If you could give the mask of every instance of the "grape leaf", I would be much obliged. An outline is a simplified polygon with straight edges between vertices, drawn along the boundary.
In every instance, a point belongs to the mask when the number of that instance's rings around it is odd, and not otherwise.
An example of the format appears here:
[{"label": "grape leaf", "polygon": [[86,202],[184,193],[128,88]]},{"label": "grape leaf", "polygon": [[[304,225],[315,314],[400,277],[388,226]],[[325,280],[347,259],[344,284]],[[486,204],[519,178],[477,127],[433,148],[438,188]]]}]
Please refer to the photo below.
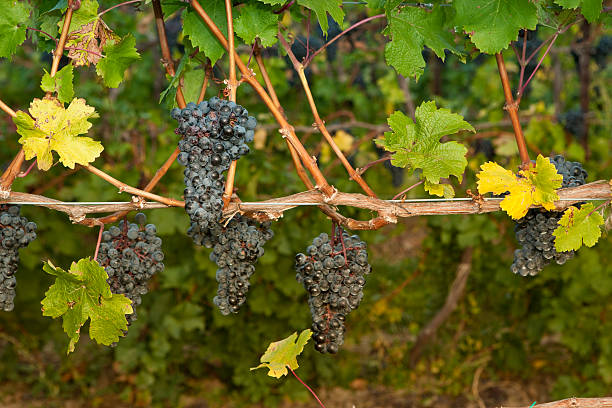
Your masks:
[{"label": "grape leaf", "polygon": [[396,166],[401,167],[410,166],[413,170],[418,168],[422,169],[423,177],[432,184],[438,184],[440,179],[455,175],[460,181],[467,163],[466,157],[467,148],[461,144],[455,141],[440,143],[441,137],[463,130],[475,131],[469,123],[464,121],[462,116],[451,112],[447,109],[437,109],[434,101],[428,101],[421,104],[415,111],[416,122],[399,111],[392,114],[387,120],[393,132],[385,132],[384,137],[375,141],[386,150],[394,153],[391,163]]},{"label": "grape leaf", "polygon": [[538,155],[535,168],[531,167],[526,170],[522,170],[516,175],[493,162],[487,162],[481,166],[481,172],[477,174],[478,182],[477,182],[479,194],[484,194],[490,192],[494,194],[509,193],[500,204],[501,209],[505,211],[514,219],[520,219],[525,215],[531,205],[541,205],[546,209],[551,210],[555,208],[554,203],[558,196],[555,190],[561,187],[563,178],[557,172],[555,167],[548,158]]},{"label": "grape leaf", "polygon": [[[98,12],[99,4],[97,0],[82,0],[80,6],[77,10],[73,12],[70,22],[69,33],[80,29],[81,27],[86,25],[99,19]],[[64,22],[64,17],[58,23],[58,33],[60,32]]]},{"label": "grape leaf", "polygon": [[247,44],[252,44],[258,37],[262,46],[267,47],[272,45],[277,41],[278,21],[279,16],[273,13],[272,9],[261,4],[257,3],[247,3],[240,11],[239,16],[235,19],[234,28],[237,35]]},{"label": "grape leaf", "polygon": [[32,8],[28,2],[15,0],[0,0],[0,58],[5,57],[11,57],[16,51],[18,46],[25,42],[27,24]]},{"label": "grape leaf", "polygon": [[261,2],[270,5],[277,5],[281,6],[285,4],[286,4],[287,1],[285,0],[258,0]]},{"label": "grape leaf", "polygon": [[523,28],[535,29],[537,24],[537,13],[536,6],[529,0],[454,0],[454,5],[456,12],[456,24],[464,28],[477,48],[484,53],[493,54],[507,48],[510,42],[518,38],[518,31]]},{"label": "grape leaf", "polygon": [[54,98],[46,98],[42,100],[34,99],[29,108],[30,115],[22,111],[18,111],[16,116],[13,120],[17,127],[17,132],[22,136],[18,142],[23,145],[26,160],[36,157],[39,170],[48,170],[53,163],[52,151],[55,150],[59,155],[60,162],[71,169],[77,164],[87,165],[99,156],[103,149],[101,143],[88,137],[77,137],[77,135],[86,133],[92,125],[87,119],[97,117],[93,107],[87,106],[84,99],[74,98],[66,110],[61,102]]},{"label": "grape leaf", "polygon": [[385,56],[387,63],[395,68],[401,74],[406,77],[420,77],[426,64],[422,54],[424,46],[429,47],[440,58],[444,61],[445,57],[445,48],[457,55],[462,55],[454,46],[451,32],[443,28],[445,23],[445,15],[441,7],[435,7],[433,11],[429,11],[422,8],[404,7],[399,12],[393,11],[388,14],[389,23],[386,32],[392,40],[385,46]]},{"label": "grape leaf", "polygon": [[99,61],[96,67],[96,71],[104,80],[105,85],[110,88],[117,88],[123,79],[124,73],[131,63],[141,58],[135,47],[135,39],[132,35],[128,35],[116,43],[111,40],[104,47],[104,51],[105,57]]},{"label": "grape leaf", "polygon": [[312,335],[312,330],[306,329],[300,333],[299,338],[296,332],[284,339],[270,344],[264,354],[260,359],[261,364],[250,369],[250,371],[266,367],[269,369],[268,375],[277,378],[281,377],[288,374],[287,366],[294,370],[299,367],[296,357],[300,354]]},{"label": "grape leaf", "polygon": [[50,92],[57,93],[59,101],[63,103],[71,101],[74,97],[73,82],[73,68],[72,64],[69,64],[57,72],[53,78],[46,70],[41,81],[41,89],[46,92]]},{"label": "grape leaf", "polygon": [[604,224],[604,220],[602,216],[599,212],[595,211],[592,203],[582,205],[580,209],[573,206],[566,209],[562,217],[559,221],[559,225],[552,234],[555,236],[555,247],[557,251],[565,251],[578,250],[583,244],[591,247],[596,244],[601,235],[601,231],[600,226]]},{"label": "grape leaf", "polygon": [[603,0],[555,0],[555,4],[556,3],[565,8],[574,9],[580,6],[582,13],[588,22],[591,23],[598,19],[601,13],[603,5]]},{"label": "grape leaf", "polygon": [[[205,53],[213,65],[224,55],[225,51],[223,47],[210,31],[198,14],[193,11],[189,10],[184,15],[183,31],[184,35],[188,37],[194,47],[198,47],[201,52]],[[211,19],[214,21],[222,33],[227,33],[227,20],[225,10],[224,0],[211,0],[202,3],[202,6]]]},{"label": "grape leaf", "polygon": [[343,9],[341,8],[342,2],[341,0],[298,0],[297,3],[302,6],[314,11],[317,17],[319,24],[324,35],[327,35],[328,27],[328,20],[327,13],[341,26],[342,26],[344,15]]},{"label": "grape leaf", "polygon": [[[78,10],[73,13],[66,44],[68,51],[68,57],[74,61],[75,66],[88,66],[92,64],[96,65],[102,57],[102,50],[108,41],[119,42],[119,37],[115,35],[99,16],[97,12],[99,5],[96,0],[84,0]],[[63,23],[63,19],[58,22],[58,27],[62,27]]]},{"label": "grape leaf", "polygon": [[182,88],[185,100],[190,101],[196,101],[199,97],[201,89],[205,75],[205,71],[201,69],[195,69],[187,72],[182,76],[183,84]]},{"label": "grape leaf", "polygon": [[424,188],[429,194],[434,195],[441,197],[448,198],[452,198],[455,196],[455,192],[453,186],[449,184],[438,184],[430,183],[429,181],[425,181]]},{"label": "grape leaf", "polygon": [[74,351],[80,336],[80,328],[91,318],[89,334],[90,338],[103,345],[109,345],[118,341],[127,329],[127,322],[125,315],[133,312],[130,300],[123,295],[112,294],[107,282],[108,276],[104,269],[95,261],[87,259],[82,259],[77,262],[73,262],[68,272],[56,267],[49,261],[43,265],[43,270],[57,278],[45,294],[45,298],[41,301],[43,316],[49,316],[53,318],[62,317],[64,330],[70,339],[67,353]]}]

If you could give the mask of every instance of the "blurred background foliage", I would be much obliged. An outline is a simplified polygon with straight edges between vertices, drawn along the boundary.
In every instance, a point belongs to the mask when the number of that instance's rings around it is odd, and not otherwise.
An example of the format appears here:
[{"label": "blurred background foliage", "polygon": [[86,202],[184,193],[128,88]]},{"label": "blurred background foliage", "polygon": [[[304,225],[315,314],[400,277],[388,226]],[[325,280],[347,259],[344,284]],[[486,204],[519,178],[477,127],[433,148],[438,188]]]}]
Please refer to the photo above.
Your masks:
[{"label": "blurred background foliage", "polygon": [[[469,216],[442,216],[403,220],[397,225],[359,234],[368,242],[374,273],[369,277],[362,306],[347,319],[347,342],[338,356],[318,355],[309,344],[300,359],[300,375],[336,406],[447,406],[494,405],[513,399],[523,404],[572,396],[604,396],[612,387],[612,242],[607,234],[594,249],[584,248],[564,266],[549,266],[536,278],[515,277],[509,269],[515,244],[512,221],[501,213]],[[312,406],[308,392],[293,378],[271,379],[263,371],[249,372],[269,343],[311,325],[305,293],[294,277],[293,259],[319,232],[331,230],[329,221],[313,207],[289,211],[273,227],[275,234],[259,262],[247,303],[238,315],[223,317],[211,303],[216,290],[215,265],[208,258],[209,250],[194,246],[185,234],[189,221],[181,209],[154,210],[148,214],[164,241],[166,270],[154,278],[138,312],[138,320],[114,349],[98,346],[83,336],[75,354],[65,357],[67,340],[58,321],[42,317],[39,303],[51,280],[40,268],[46,258],[65,268],[74,260],[93,255],[98,230],[72,225],[63,214],[28,206],[21,212],[39,224],[39,238],[22,251],[15,312],[0,314],[0,400],[3,406],[88,406]],[[371,140],[381,135],[388,114],[434,98],[438,105],[461,114],[480,131],[453,137],[470,147],[468,168],[459,192],[475,187],[474,174],[483,162],[493,159],[509,169],[519,166],[514,137],[502,108],[504,99],[494,58],[466,49],[474,57],[463,63],[450,54],[444,63],[426,49],[427,69],[418,82],[400,77],[384,61],[383,21],[378,20],[347,35],[315,59],[308,72],[317,106],[356,168],[381,157]],[[166,83],[150,5],[140,10],[124,6],[105,15],[106,22],[120,34],[134,33],[142,59],[133,65],[119,89],[105,89],[91,69],[76,69],[75,91],[101,114],[89,135],[103,142],[105,150],[95,164],[129,184],[143,186],[173,150],[178,140],[166,105],[157,103]],[[580,73],[572,51],[588,29],[593,50],[607,35],[602,27],[577,25],[564,34],[537,74],[521,104],[521,117],[532,154],[565,154],[568,160],[584,161],[590,180],[612,179],[610,101],[612,65],[591,59],[589,142],[567,123],[568,112],[579,110]],[[252,154],[239,162],[236,184],[242,200],[248,201],[295,193],[303,189],[270,113],[245,84],[238,90],[238,99],[262,124]],[[39,85],[43,68],[49,69],[51,43],[39,37],[27,42],[12,61],[0,60],[1,98],[14,109],[26,109],[31,100],[42,95]],[[16,181],[13,188],[68,201],[115,201],[128,199],[107,183],[86,172],[55,167],[45,173],[36,172]],[[308,127],[314,122],[291,66],[275,46],[263,53],[283,108],[292,124]],[[419,332],[442,307],[465,250],[474,251],[465,292],[451,316],[417,356],[410,356]],[[342,191],[359,192],[316,132],[299,132],[307,148],[316,155],[328,179]],[[381,163],[364,175],[379,196],[389,198],[417,180]],[[6,166],[19,147],[11,119],[0,116],[0,165]],[[166,196],[182,196],[182,168],[174,164],[156,191]],[[189,46],[180,34],[180,18],[171,15],[167,20],[171,45],[178,60]],[[187,95],[198,95],[203,74],[201,62],[190,62]],[[220,61],[205,96],[221,95],[228,61]],[[345,6],[347,25],[368,15],[364,5]],[[306,24],[293,13],[284,20],[296,35],[307,36]],[[519,67],[512,49],[504,53],[515,85]],[[365,220],[372,214],[344,207],[342,213]],[[551,31],[542,26],[534,36],[546,40]],[[323,44],[323,37],[312,29],[312,44]],[[411,197],[426,197],[421,186],[409,192]],[[248,61],[249,46],[240,46],[241,55]],[[330,35],[340,30],[332,21]],[[334,403],[334,393],[344,396]],[[102,9],[113,5],[102,0]]]}]

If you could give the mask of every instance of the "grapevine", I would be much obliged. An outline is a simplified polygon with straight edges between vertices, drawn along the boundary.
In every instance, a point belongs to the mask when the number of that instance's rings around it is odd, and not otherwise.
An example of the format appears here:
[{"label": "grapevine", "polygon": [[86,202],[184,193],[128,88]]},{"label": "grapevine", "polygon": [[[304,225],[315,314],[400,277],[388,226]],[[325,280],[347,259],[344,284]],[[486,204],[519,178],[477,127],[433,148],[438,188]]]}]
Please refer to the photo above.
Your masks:
[{"label": "grapevine", "polygon": [[[348,230],[377,230],[406,218],[427,215],[474,215],[503,210],[513,221],[517,244],[510,270],[520,276],[537,276],[550,264],[565,265],[582,246],[593,247],[603,234],[605,212],[610,205],[612,181],[588,182],[583,164],[565,159],[578,156],[591,171],[590,155],[596,153],[590,128],[606,120],[592,111],[591,88],[604,103],[609,96],[601,81],[590,87],[592,69],[605,69],[610,53],[610,36],[601,34],[610,8],[600,2],[455,0],[437,3],[254,0],[248,3],[228,0],[175,2],[152,1],[152,18],[158,38],[162,65],[170,81],[159,93],[159,103],[168,105],[161,129],[167,125],[175,132],[160,133],[132,152],[141,177],[110,175],[122,166],[113,160],[118,149],[96,121],[108,108],[75,81],[89,67],[103,88],[121,88],[108,96],[120,96],[141,65],[144,32],[128,33],[115,14],[137,7],[146,12],[148,4],[131,0],[101,10],[97,0],[69,0],[52,6],[37,0],[0,0],[0,58],[23,58],[21,51],[51,52],[49,71],[41,72],[39,93],[19,110],[0,100],[0,109],[10,117],[10,141],[19,148],[0,176],[0,309],[13,311],[20,251],[37,237],[37,225],[20,216],[20,206],[31,204],[66,213],[72,223],[100,229],[95,250],[63,269],[46,259],[41,268],[54,279],[41,302],[43,316],[63,319],[62,327],[69,339],[68,352],[74,351],[84,325],[88,323],[90,340],[115,347],[131,326],[156,274],[169,287],[189,291],[189,297],[212,281],[217,293],[190,310],[173,309],[171,313],[196,314],[191,327],[201,327],[204,306],[214,306],[215,316],[235,314],[244,308],[259,264],[266,264],[264,247],[273,236],[272,225],[296,208],[311,206],[323,213],[333,232],[318,235],[294,263],[296,281],[306,290],[312,326],[270,345],[260,362],[276,378],[291,372],[324,407],[317,394],[296,375],[297,358],[312,337],[315,350],[323,354],[338,354],[345,342],[347,316],[362,303],[366,278],[372,271],[365,241]],[[431,88],[438,98],[412,92],[410,81],[419,81],[434,62],[438,68],[448,57],[465,64],[475,60],[485,74],[487,55],[499,76],[503,98],[508,121],[489,123],[495,137],[503,138],[502,126],[512,129],[520,163],[517,170],[516,151],[505,149],[469,118],[482,116],[448,101],[437,76]],[[314,80],[323,73],[320,63],[343,65],[341,38],[351,36],[346,45],[367,61],[361,30],[384,42],[378,48],[391,75],[382,74],[372,59],[370,75],[380,89],[371,94],[363,72],[326,71],[333,81],[359,82],[364,95],[336,95]],[[561,42],[580,63],[580,110],[562,104],[556,88],[554,111],[522,106],[541,96],[540,81],[549,80],[551,66],[562,72],[559,62],[545,60]],[[158,231],[143,212],[153,209],[177,212],[190,222],[156,222],[160,230],[172,228],[192,238],[195,266],[209,258],[216,276],[188,271],[195,280],[183,279],[166,258]],[[61,192],[66,174],[84,173],[114,186],[124,201],[61,201],[45,195],[70,196]],[[538,146],[522,132],[527,119],[545,117],[553,135],[548,147]],[[291,178],[253,149],[267,153],[282,146],[305,191],[296,190]],[[22,193],[16,179],[69,168],[46,187]],[[346,106],[358,105],[360,96],[372,104],[372,118],[384,111],[386,123],[367,124]],[[394,194],[372,188],[377,173],[367,170],[381,163],[389,172]],[[284,79],[300,109],[287,110],[274,87]],[[176,163],[183,167],[180,191],[161,181]],[[275,256],[294,254],[291,239],[273,241]],[[294,72],[267,71],[268,60],[292,67]],[[578,153],[561,145],[559,133],[569,147],[573,135],[581,144]],[[154,174],[144,166],[162,156],[163,162]],[[337,178],[331,167],[340,163],[349,180]],[[168,316],[173,338],[180,338],[182,329]],[[477,249],[472,241],[465,251],[470,262]],[[272,184],[282,196],[274,197],[263,191]],[[180,28],[165,32],[170,15]],[[505,167],[492,161],[506,152]],[[333,122],[342,116],[350,117],[349,125]],[[303,210],[301,217],[314,217],[319,212]],[[169,139],[172,152],[158,151]],[[350,12],[352,6],[363,6],[368,12]],[[359,126],[372,132],[365,134],[352,131]],[[370,219],[352,218],[354,214],[370,214]],[[477,370],[473,387],[479,400]],[[478,151],[490,161],[479,164]],[[349,24],[348,15],[362,18]],[[338,104],[336,112],[322,112]],[[299,87],[305,97],[293,95]],[[282,294],[295,295],[289,287]]]}]

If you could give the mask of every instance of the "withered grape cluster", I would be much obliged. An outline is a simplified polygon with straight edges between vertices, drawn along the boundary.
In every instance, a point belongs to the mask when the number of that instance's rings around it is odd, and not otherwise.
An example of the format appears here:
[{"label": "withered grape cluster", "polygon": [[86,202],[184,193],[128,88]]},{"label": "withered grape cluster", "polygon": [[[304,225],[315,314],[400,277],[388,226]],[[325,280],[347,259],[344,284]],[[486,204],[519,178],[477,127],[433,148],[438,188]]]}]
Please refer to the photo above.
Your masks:
[{"label": "withered grape cluster", "polygon": [[37,226],[34,222],[30,222],[24,217],[20,216],[20,207],[16,205],[0,205],[0,310],[11,311],[14,309],[15,288],[17,283],[15,275],[19,264],[19,250],[25,247],[36,238],[36,232]]},{"label": "withered grape cluster", "polygon": [[219,284],[217,294],[214,299],[214,303],[224,315],[238,312],[241,305],[246,301],[246,297],[250,284],[249,280],[255,271],[255,263],[264,253],[264,244],[274,235],[268,224],[262,224],[239,215],[232,218],[226,226],[219,224],[212,228],[211,235],[216,238],[210,258],[219,268],[216,273],[216,278]]},{"label": "withered grape cluster", "polygon": [[300,253],[296,255],[295,267],[297,272],[296,279],[303,284],[309,295],[308,301],[313,321],[312,329],[314,333],[315,349],[322,353],[337,353],[344,340],[344,323],[346,315],[358,307],[363,295],[363,288],[366,282],[365,277],[371,270],[366,249],[366,244],[356,235],[351,236],[343,231],[330,239],[324,232],[313,239],[312,244],[306,249],[306,254]]},{"label": "withered grape cluster", "polygon": [[108,231],[103,232],[97,261],[106,269],[111,292],[115,294],[123,294],[132,301],[133,313],[126,316],[129,324],[137,319],[136,306],[141,305],[141,297],[148,292],[147,284],[151,277],[164,269],[163,259],[164,255],[161,248],[162,240],[158,237],[155,225],[146,223],[146,216],[139,212],[135,217],[136,223],[129,223],[123,220],[116,226],[110,227]]},{"label": "withered grape cluster", "polygon": [[[553,233],[558,226],[558,222],[562,216],[562,212],[548,211],[540,209],[530,209],[526,216],[517,221],[515,228],[515,234],[521,248],[515,250],[513,263],[511,267],[512,272],[524,276],[535,276],[546,266],[554,261],[558,264],[563,264],[574,256],[574,251],[557,252],[554,245],[555,238]],[[563,176],[563,188],[583,185],[588,175],[579,162],[566,161],[563,156],[558,155],[550,160],[555,165],[557,172]]]},{"label": "withered grape cluster", "polygon": [[247,144],[253,140],[257,123],[255,118],[248,115],[248,110],[233,102],[214,97],[197,105],[191,101],[184,109],[175,108],[170,115],[179,122],[175,132],[182,137],[179,143],[180,152],[177,159],[179,163],[186,167],[184,171],[185,191],[184,189],[185,209],[192,222],[187,234],[199,245],[203,245],[209,236],[209,229],[215,225],[221,217],[223,206],[222,198],[225,185],[224,171],[227,171],[232,161],[246,155],[249,151]]}]

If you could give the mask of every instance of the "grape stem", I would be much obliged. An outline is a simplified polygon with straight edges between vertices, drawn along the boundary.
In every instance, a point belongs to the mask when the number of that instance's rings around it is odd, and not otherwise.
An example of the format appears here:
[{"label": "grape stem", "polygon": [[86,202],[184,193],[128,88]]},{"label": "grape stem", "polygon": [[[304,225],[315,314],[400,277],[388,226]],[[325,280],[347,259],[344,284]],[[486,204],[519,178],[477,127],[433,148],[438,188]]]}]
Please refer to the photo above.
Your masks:
[{"label": "grape stem", "polygon": [[397,194],[393,197],[393,201],[397,199],[407,192],[416,187],[424,183],[425,180],[423,179],[402,191]]},{"label": "grape stem", "polygon": [[519,119],[518,114],[518,103],[514,101],[510,84],[502,53],[496,53],[495,55],[498,68],[506,101],[504,108],[509,114],[513,127],[518,148],[523,167],[531,166],[531,161],[528,153],[525,139]]},{"label": "grape stem", "polygon": [[287,366],[291,372],[295,377],[303,386],[307,388],[317,401],[320,407],[325,408],[326,408],[314,391],[299,377],[291,367]]},{"label": "grape stem", "polygon": [[15,177],[23,178],[27,176],[33,168],[37,162],[35,159],[30,165],[26,171],[25,172],[21,172]]},{"label": "grape stem", "polygon": [[[232,10],[232,0],[225,0],[225,5],[228,28],[227,36],[228,40],[229,72],[229,77],[227,86],[229,89],[229,100],[232,102],[236,102],[236,96],[238,83],[236,79],[236,60],[235,43]],[[234,187],[234,182],[237,165],[237,160],[233,160],[231,163],[227,173],[225,188],[222,198],[223,202],[223,209],[227,208],[232,196]]]},{"label": "grape stem", "polygon": [[100,17],[104,14],[112,10],[113,9],[129,4],[142,2],[142,0],[130,0],[115,5],[109,8],[98,13],[98,17]]},{"label": "grape stem", "polygon": [[[73,12],[77,10],[80,6],[80,2],[75,3],[71,0],[69,0],[69,5],[66,11],[63,25],[60,37],[53,55],[52,68],[51,66],[50,77],[52,78],[56,75],[59,65],[60,60],[63,54],[71,22]],[[46,94],[50,95],[50,92]]]},{"label": "grape stem", "polygon": [[357,172],[353,168],[333,139],[319,115],[312,93],[305,75],[304,67],[297,59],[293,53],[290,46],[285,39],[280,30],[277,37],[287,53],[299,77],[303,87],[317,127],[336,155],[340,160],[348,172],[351,179],[355,180],[368,196],[376,197],[375,193]]},{"label": "grape stem", "polygon": [[100,229],[98,235],[97,242],[96,246],[93,260],[96,261],[97,261],[97,259],[101,242],[102,238],[102,235],[105,227],[103,223],[100,223]]}]

